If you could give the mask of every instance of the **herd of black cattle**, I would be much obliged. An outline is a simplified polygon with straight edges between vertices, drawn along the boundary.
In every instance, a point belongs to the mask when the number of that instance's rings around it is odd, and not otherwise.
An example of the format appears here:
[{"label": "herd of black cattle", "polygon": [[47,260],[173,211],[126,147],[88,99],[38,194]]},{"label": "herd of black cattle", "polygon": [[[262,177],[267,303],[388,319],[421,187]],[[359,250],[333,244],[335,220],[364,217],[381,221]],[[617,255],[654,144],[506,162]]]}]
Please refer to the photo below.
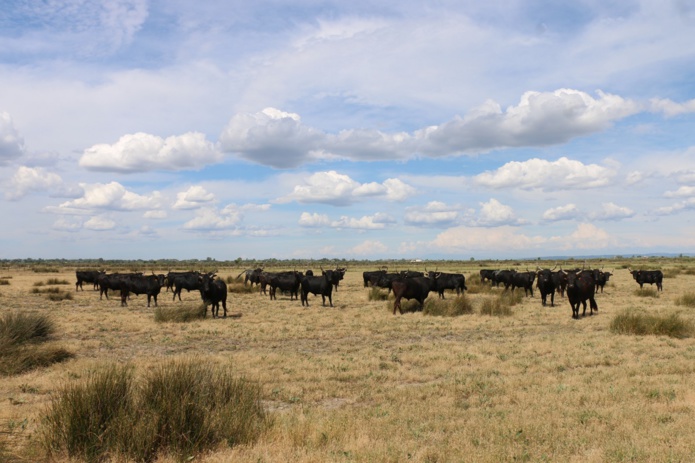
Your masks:
[{"label": "herd of black cattle", "polygon": [[[181,301],[181,290],[198,290],[206,306],[211,304],[211,312],[214,318],[219,317],[219,304],[223,306],[223,317],[227,316],[227,285],[212,272],[204,273],[193,271],[146,275],[139,273],[112,273],[89,271],[76,271],[76,291],[83,288],[83,283],[92,283],[100,292],[100,300],[104,295],[108,299],[108,290],[120,291],[121,305],[126,307],[129,294],[146,294],[148,308],[153,298],[156,307],[158,296],[162,288],[173,292],[173,301],[178,297]],[[539,268],[535,271],[498,270],[486,269],[480,270],[480,281],[498,287],[502,284],[505,291],[523,287],[525,294],[533,296],[534,281],[540,293],[543,306],[547,305],[548,296],[553,307],[556,292],[564,297],[566,293],[572,309],[572,318],[579,318],[579,305],[583,306],[583,317],[589,301],[590,315],[599,310],[594,297],[598,289],[602,292],[612,273],[597,269],[589,270],[582,269],[560,270]],[[321,276],[314,276],[312,269],[303,273],[298,271],[270,272],[258,268],[243,271],[236,279],[243,277],[244,285],[258,285],[261,293],[269,295],[271,300],[276,299],[276,290],[290,294],[290,300],[301,298],[302,306],[309,306],[308,294],[321,295],[324,307],[327,298],[332,308],[332,291],[337,289],[347,269],[321,270]],[[467,289],[465,275],[458,273],[402,271],[389,273],[386,269],[363,272],[364,287],[370,286],[388,289],[395,297],[393,311],[402,313],[401,299],[416,299],[421,307],[430,292],[437,292],[440,298],[444,298],[444,290],[452,290],[459,294]],[[663,273],[659,270],[629,270],[641,289],[644,284],[656,284],[658,290],[662,290]]]}]

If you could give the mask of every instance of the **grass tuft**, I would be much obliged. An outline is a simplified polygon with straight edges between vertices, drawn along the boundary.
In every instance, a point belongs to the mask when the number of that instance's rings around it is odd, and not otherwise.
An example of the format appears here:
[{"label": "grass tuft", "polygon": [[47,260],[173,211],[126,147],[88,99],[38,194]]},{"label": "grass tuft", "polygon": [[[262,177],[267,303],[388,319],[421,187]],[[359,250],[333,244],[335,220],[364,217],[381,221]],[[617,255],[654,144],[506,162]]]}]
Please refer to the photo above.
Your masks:
[{"label": "grass tuft", "polygon": [[236,279],[230,276],[231,277],[227,277],[227,282],[228,292],[230,293],[245,294],[249,294],[257,292],[259,288],[256,288],[251,285],[245,285],[242,279]]},{"label": "grass tuft", "polygon": [[45,367],[75,357],[72,353],[62,348],[42,344],[50,340],[55,332],[55,325],[46,315],[28,314],[15,312],[5,314],[0,320],[0,375],[16,375],[36,368]]},{"label": "grass tuft", "polygon": [[199,305],[194,307],[188,306],[178,306],[174,308],[165,308],[157,307],[154,311],[154,318],[156,322],[174,322],[183,323],[206,318],[206,305],[202,303]]},{"label": "grass tuft", "polygon": [[465,294],[452,299],[438,299],[430,298],[426,299],[423,309],[423,314],[435,316],[458,316],[473,313],[473,304],[465,295]]},{"label": "grass tuft", "polygon": [[695,331],[695,327],[691,322],[682,319],[676,314],[665,316],[654,315],[624,311],[613,318],[610,325],[611,332],[618,334],[651,335],[664,335],[676,338],[682,338],[691,337]]},{"label": "grass tuft", "polygon": [[482,304],[480,310],[481,315],[500,316],[509,316],[513,315],[512,307],[522,301],[523,297],[520,292],[514,293],[510,291],[506,291],[493,298],[485,299]]},{"label": "grass tuft", "polygon": [[1,280],[0,278],[0,286],[5,285],[10,285],[10,281],[6,279],[2,278]]},{"label": "grass tuft", "polygon": [[45,284],[48,285],[66,285],[70,284],[70,282],[64,279],[54,278],[50,278],[46,280]]},{"label": "grass tuft", "polygon": [[132,367],[112,365],[93,372],[84,380],[65,386],[56,394],[43,419],[40,435],[42,444],[49,455],[83,459],[90,462],[125,459],[144,462],[152,462],[162,455],[172,455],[179,461],[191,461],[197,455],[225,443],[230,447],[254,442],[271,423],[261,404],[261,390],[258,384],[234,377],[229,367],[221,367],[200,358],[173,360],[155,367],[137,382]]},{"label": "grass tuft", "polygon": [[368,296],[368,300],[371,301],[385,301],[389,299],[389,295],[386,291],[382,291],[381,288],[372,286],[369,291]]},{"label": "grass tuft", "polygon": [[686,293],[681,296],[675,300],[676,305],[679,305],[689,307],[695,307],[695,293]]},{"label": "grass tuft", "polygon": [[659,296],[658,292],[656,289],[652,288],[644,288],[642,289],[637,289],[632,293],[636,296],[641,297],[645,297],[658,298]]}]

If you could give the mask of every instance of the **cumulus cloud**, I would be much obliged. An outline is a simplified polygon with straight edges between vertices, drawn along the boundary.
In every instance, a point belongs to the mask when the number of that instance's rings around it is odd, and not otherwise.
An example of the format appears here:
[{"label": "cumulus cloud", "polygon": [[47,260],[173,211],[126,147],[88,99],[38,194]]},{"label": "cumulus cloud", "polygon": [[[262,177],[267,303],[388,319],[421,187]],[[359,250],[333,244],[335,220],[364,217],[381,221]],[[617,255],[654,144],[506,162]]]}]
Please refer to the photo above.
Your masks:
[{"label": "cumulus cloud", "polygon": [[183,224],[183,229],[189,231],[202,231],[229,230],[237,228],[242,221],[243,216],[237,207],[230,207],[228,206],[219,211],[213,208],[207,208],[199,209],[196,213],[197,216]]},{"label": "cumulus cloud", "polygon": [[602,204],[601,210],[591,213],[589,217],[594,220],[600,220],[604,221],[615,220],[619,220],[632,217],[635,215],[635,212],[631,209],[624,207],[619,206],[611,202]]},{"label": "cumulus cloud", "polygon": [[349,229],[366,230],[383,229],[387,226],[397,222],[394,218],[388,214],[380,213],[370,216],[364,216],[360,218],[356,218],[347,216],[342,216],[337,220],[331,220],[327,215],[314,213],[303,212],[300,217],[298,224],[303,227],[311,228],[328,227],[339,229]]},{"label": "cumulus cloud", "polygon": [[83,228],[90,230],[97,231],[104,231],[114,229],[116,226],[116,222],[108,218],[101,216],[90,217],[83,225]]},{"label": "cumulus cloud", "polygon": [[84,192],[83,196],[73,200],[61,203],[55,211],[68,213],[74,210],[110,210],[127,211],[149,209],[160,209],[162,204],[162,196],[157,190],[150,195],[140,195],[128,190],[118,182],[111,182],[107,184],[98,183],[92,184],[81,183],[80,186]]},{"label": "cumulus cloud", "polygon": [[11,200],[16,200],[21,198],[31,192],[46,191],[50,190],[59,191],[63,186],[63,181],[61,177],[54,173],[48,172],[41,168],[33,168],[24,166],[20,166],[11,179],[9,188],[6,193],[6,197]]},{"label": "cumulus cloud", "polygon": [[82,229],[82,221],[64,217],[59,217],[53,224],[51,228],[59,231],[76,232]]},{"label": "cumulus cloud", "polygon": [[695,196],[695,187],[691,186],[681,186],[675,191],[668,191],[664,193],[664,196],[668,198],[675,198],[688,197]]},{"label": "cumulus cloud", "polygon": [[236,153],[243,158],[253,162],[280,168],[287,168],[296,167],[308,161],[316,158],[325,141],[325,134],[319,130],[302,124],[300,116],[293,113],[289,113],[273,108],[267,108],[262,111],[254,114],[238,114],[231,119],[219,137],[220,146],[223,151]]},{"label": "cumulus cloud", "polygon": [[692,197],[685,200],[679,202],[671,206],[667,206],[659,208],[654,211],[656,215],[672,215],[680,212],[686,210],[690,210],[695,209],[695,197]]},{"label": "cumulus cloud", "polygon": [[214,194],[208,192],[201,186],[191,186],[188,190],[177,193],[177,199],[173,206],[174,209],[186,210],[199,208],[215,200]]},{"label": "cumulus cloud", "polygon": [[575,204],[567,204],[567,205],[549,209],[544,212],[541,219],[548,222],[552,222],[566,220],[571,220],[576,219],[580,217],[580,213],[578,209]]},{"label": "cumulus cloud", "polygon": [[487,203],[480,203],[481,207],[478,218],[475,222],[476,225],[486,227],[494,227],[504,225],[519,225],[526,222],[522,219],[518,218],[510,206],[502,204],[498,200],[491,198]]},{"label": "cumulus cloud", "polygon": [[150,211],[146,211],[143,215],[143,218],[152,219],[163,219],[167,218],[168,215],[166,211],[162,210],[148,210]]},{"label": "cumulus cloud", "polygon": [[156,170],[171,171],[190,169],[199,169],[208,164],[219,162],[222,158],[221,154],[212,143],[206,140],[203,133],[191,132],[178,136],[172,136],[165,139],[141,132],[122,136],[115,144],[97,144],[85,150],[79,162],[80,166],[90,170],[96,171],[130,173]]},{"label": "cumulus cloud", "polygon": [[0,166],[7,164],[8,162],[18,158],[24,154],[25,150],[23,138],[19,134],[14,127],[11,116],[6,112],[0,112]]},{"label": "cumulus cloud", "polygon": [[421,226],[445,226],[450,225],[457,221],[459,217],[458,207],[454,206],[449,206],[442,202],[438,201],[432,201],[423,207],[411,207],[407,208],[404,217],[405,222],[410,225]]},{"label": "cumulus cloud", "polygon": [[473,178],[474,183],[481,186],[492,188],[518,188],[526,190],[533,190],[550,191],[566,189],[583,189],[594,188],[608,185],[616,173],[613,169],[593,164],[586,165],[579,161],[569,159],[564,156],[556,161],[551,161],[535,158],[522,162],[509,162],[496,170],[482,173]]},{"label": "cumulus cloud", "polygon": [[366,256],[372,256],[376,254],[382,254],[388,252],[388,247],[379,241],[366,240],[350,249],[348,253],[355,255]]},{"label": "cumulus cloud", "polygon": [[415,193],[415,189],[398,179],[388,179],[381,184],[373,182],[366,184],[361,184],[348,176],[334,171],[314,173],[305,180],[303,185],[296,185],[292,193],[278,199],[277,202],[284,203],[292,201],[303,203],[323,203],[338,206],[346,206],[352,204],[365,197],[381,197],[393,201],[402,201]]},{"label": "cumulus cloud", "polygon": [[299,115],[268,107],[261,112],[238,114],[233,117],[220,135],[220,146],[223,151],[233,153],[246,160],[278,168],[291,168],[316,160],[334,157],[358,161],[371,160],[409,159],[419,156],[433,157],[484,153],[495,149],[530,146],[541,146],[564,143],[576,137],[605,130],[614,122],[641,111],[639,103],[599,91],[595,97],[579,90],[559,89],[553,92],[525,92],[517,105],[503,109],[495,101],[488,101],[465,116],[437,125],[426,127],[412,132],[386,133],[372,129],[347,129],[334,134],[328,134],[318,129],[303,124]]}]

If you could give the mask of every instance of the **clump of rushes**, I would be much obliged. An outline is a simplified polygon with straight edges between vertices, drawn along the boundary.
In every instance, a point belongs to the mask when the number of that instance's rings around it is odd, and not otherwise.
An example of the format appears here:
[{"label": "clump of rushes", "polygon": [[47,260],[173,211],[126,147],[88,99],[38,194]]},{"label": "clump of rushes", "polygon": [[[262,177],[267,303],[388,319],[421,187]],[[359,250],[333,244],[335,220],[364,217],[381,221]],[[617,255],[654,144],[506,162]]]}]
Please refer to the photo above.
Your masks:
[{"label": "clump of rushes", "polygon": [[656,298],[660,297],[656,289],[652,288],[645,288],[641,289],[636,289],[633,294],[639,297],[647,297]]},{"label": "clump of rushes", "polygon": [[183,323],[197,320],[204,319],[206,315],[206,305],[202,302],[200,305],[191,307],[192,306],[178,306],[171,308],[156,307],[154,311],[154,318],[156,322],[176,322]]},{"label": "clump of rushes", "polygon": [[55,326],[51,319],[44,315],[16,312],[4,314],[0,321],[0,375],[15,375],[41,367],[45,367],[75,357],[72,353],[62,348],[45,344],[51,340],[55,332]]},{"label": "clump of rushes", "polygon": [[230,369],[199,358],[170,361],[155,367],[137,381],[133,370],[130,366],[109,365],[92,372],[83,380],[65,385],[54,397],[41,423],[40,439],[49,456],[76,458],[91,462],[110,460],[129,460],[141,462],[151,462],[168,455],[180,461],[191,461],[199,454],[225,443],[230,447],[254,442],[271,423],[261,403],[261,389],[258,384],[234,376]]},{"label": "clump of rushes", "polygon": [[693,336],[695,329],[692,323],[679,317],[676,313],[664,316],[639,313],[632,313],[629,311],[624,311],[613,318],[610,325],[611,332],[618,334],[649,335],[664,335],[676,338],[684,338]]},{"label": "clump of rushes", "polygon": [[368,301],[385,301],[389,299],[389,293],[381,288],[373,286],[369,291],[368,296]]},{"label": "clump of rushes", "polygon": [[464,295],[451,299],[438,299],[430,298],[426,299],[423,310],[423,314],[437,316],[458,316],[473,313],[473,306],[470,300]]},{"label": "clump of rushes", "polygon": [[523,297],[520,292],[514,293],[510,291],[505,291],[497,296],[497,297],[485,299],[482,304],[480,310],[481,315],[500,316],[509,316],[513,315],[512,307],[517,304],[520,303]]},{"label": "clump of rushes", "polygon": [[231,276],[227,277],[227,281],[228,293],[249,294],[257,292],[258,288],[251,285],[245,285],[243,279],[236,279]]}]

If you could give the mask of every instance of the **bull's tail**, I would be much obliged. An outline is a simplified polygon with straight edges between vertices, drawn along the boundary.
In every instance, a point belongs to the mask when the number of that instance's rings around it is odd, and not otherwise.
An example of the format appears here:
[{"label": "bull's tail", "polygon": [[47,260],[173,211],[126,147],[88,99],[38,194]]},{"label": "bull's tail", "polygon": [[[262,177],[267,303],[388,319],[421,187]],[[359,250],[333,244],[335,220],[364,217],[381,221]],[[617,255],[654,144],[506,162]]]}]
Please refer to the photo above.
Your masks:
[{"label": "bull's tail", "polygon": [[593,312],[593,310],[598,311],[598,306],[594,298],[591,298],[590,301],[590,308],[591,308]]},{"label": "bull's tail", "polygon": [[243,271],[235,278],[238,279],[242,276],[240,275],[242,275],[248,271],[246,270]]}]

